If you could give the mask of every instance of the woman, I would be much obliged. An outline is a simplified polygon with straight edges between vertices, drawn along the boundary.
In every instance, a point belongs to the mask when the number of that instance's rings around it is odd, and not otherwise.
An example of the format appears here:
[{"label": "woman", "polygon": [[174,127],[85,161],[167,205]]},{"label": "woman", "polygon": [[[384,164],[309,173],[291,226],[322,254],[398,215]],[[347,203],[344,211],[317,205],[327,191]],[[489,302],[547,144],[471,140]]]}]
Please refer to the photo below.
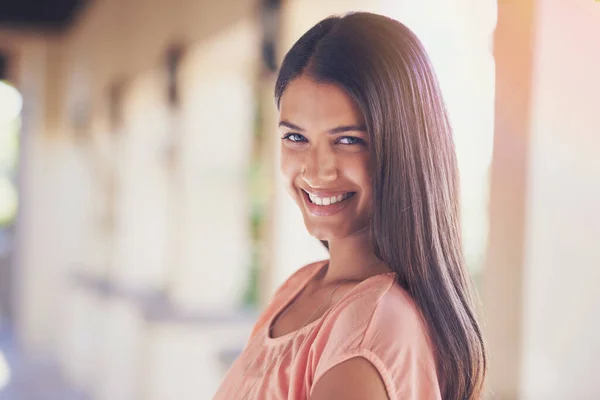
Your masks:
[{"label": "woman", "polygon": [[480,399],[486,366],[484,346],[461,249],[458,203],[458,174],[451,130],[433,69],[420,42],[410,30],[397,21],[375,14],[354,13],[321,21],[300,38],[285,57],[276,85],[275,96],[280,115],[281,167],[288,190],[301,209],[307,230],[329,248],[330,259],[303,267],[280,287],[257,323],[245,349],[229,371],[215,399],[252,399],[371,400]]}]

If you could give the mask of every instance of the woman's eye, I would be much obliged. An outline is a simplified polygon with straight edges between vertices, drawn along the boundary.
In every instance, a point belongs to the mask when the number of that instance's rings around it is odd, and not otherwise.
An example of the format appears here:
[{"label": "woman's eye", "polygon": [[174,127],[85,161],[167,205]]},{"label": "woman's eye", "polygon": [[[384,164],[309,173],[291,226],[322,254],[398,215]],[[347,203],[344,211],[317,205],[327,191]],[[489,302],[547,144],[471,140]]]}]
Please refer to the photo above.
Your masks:
[{"label": "woman's eye", "polygon": [[338,143],[346,145],[363,144],[365,143],[364,140],[356,137],[349,136],[345,136],[338,139]]},{"label": "woman's eye", "polygon": [[283,139],[292,142],[303,142],[307,141],[305,137],[299,134],[293,133],[289,133],[285,135],[284,135]]}]

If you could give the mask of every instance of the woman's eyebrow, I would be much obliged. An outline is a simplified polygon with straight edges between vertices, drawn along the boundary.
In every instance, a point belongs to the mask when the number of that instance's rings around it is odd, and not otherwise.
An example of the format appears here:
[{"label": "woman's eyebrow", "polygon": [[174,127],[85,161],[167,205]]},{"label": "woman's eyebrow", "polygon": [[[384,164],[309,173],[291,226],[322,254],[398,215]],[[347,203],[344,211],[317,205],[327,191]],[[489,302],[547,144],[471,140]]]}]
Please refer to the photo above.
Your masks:
[{"label": "woman's eyebrow", "polygon": [[288,128],[291,129],[304,132],[304,129],[287,121],[283,120],[281,120],[278,125],[280,127],[282,127],[283,126]]},{"label": "woman's eyebrow", "polygon": [[366,132],[366,127],[363,125],[349,125],[345,126],[340,126],[332,129],[328,131],[330,134],[337,134],[346,132],[351,131],[359,131]]},{"label": "woman's eyebrow", "polygon": [[[351,131],[359,131],[366,132],[366,127],[363,125],[348,125],[344,126],[333,128],[328,131],[329,134],[337,134],[346,132]],[[279,127],[286,127],[294,130],[303,132],[304,129],[296,125],[282,119],[279,123]]]}]

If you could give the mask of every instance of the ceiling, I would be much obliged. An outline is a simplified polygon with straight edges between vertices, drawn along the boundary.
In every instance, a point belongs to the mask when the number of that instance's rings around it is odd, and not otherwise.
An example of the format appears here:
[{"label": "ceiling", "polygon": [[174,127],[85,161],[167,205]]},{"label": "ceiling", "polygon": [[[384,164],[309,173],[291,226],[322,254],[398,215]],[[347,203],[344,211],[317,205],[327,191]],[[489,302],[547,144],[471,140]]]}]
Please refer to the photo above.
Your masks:
[{"label": "ceiling", "polygon": [[77,13],[88,0],[0,0],[0,28],[4,27],[28,29],[62,29],[69,25]]}]

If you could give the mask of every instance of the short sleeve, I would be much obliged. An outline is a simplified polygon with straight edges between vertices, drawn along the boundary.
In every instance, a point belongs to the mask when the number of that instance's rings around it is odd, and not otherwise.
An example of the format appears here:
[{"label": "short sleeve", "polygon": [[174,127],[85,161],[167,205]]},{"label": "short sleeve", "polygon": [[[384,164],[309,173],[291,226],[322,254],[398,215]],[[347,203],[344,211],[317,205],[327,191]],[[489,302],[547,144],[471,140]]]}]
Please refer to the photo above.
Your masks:
[{"label": "short sleeve", "polygon": [[315,365],[312,388],[321,377],[332,368],[345,361],[357,357],[363,357],[371,363],[379,373],[391,400],[437,400],[441,398],[433,350],[425,324],[415,304],[405,291],[392,282],[388,289],[381,293],[367,290],[349,301],[335,316],[335,321],[331,321],[327,337],[320,343],[322,347]]}]

